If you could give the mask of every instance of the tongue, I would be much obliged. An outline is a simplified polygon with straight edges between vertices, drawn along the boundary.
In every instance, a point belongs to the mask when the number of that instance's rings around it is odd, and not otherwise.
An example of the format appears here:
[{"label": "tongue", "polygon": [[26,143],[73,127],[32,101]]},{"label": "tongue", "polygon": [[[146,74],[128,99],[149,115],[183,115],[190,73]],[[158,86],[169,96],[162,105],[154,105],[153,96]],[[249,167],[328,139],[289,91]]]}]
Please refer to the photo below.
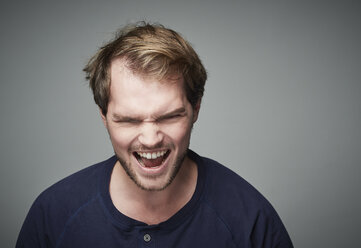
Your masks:
[{"label": "tongue", "polygon": [[142,158],[143,165],[150,168],[160,166],[163,160],[162,156],[155,159],[150,159]]}]

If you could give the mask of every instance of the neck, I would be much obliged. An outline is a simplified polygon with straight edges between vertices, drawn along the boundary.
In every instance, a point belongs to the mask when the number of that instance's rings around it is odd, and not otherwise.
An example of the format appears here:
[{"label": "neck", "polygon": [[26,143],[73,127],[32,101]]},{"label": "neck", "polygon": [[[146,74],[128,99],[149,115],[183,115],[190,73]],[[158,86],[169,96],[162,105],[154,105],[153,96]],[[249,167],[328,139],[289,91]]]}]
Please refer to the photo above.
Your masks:
[{"label": "neck", "polygon": [[160,191],[149,191],[139,188],[128,176],[121,165],[117,162],[114,167],[111,177],[110,186],[110,193],[113,203],[118,210],[129,217],[148,224],[157,224],[167,220],[182,208],[191,198],[196,188],[197,176],[197,165],[190,158],[186,157],[176,177],[168,187]]}]

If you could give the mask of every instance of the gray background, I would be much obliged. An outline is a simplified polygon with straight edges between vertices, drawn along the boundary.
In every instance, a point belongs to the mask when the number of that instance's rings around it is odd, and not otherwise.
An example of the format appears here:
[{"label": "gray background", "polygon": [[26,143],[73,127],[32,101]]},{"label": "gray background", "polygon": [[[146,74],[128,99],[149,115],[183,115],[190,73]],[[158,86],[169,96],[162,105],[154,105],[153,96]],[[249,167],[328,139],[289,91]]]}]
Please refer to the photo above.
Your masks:
[{"label": "gray background", "polygon": [[13,247],[21,225],[32,202],[40,192],[58,180],[95,162],[103,160],[112,154],[111,146],[81,69],[88,59],[121,25],[143,19],[164,24],[182,33],[194,46],[207,68],[209,75],[199,120],[194,129],[191,147],[199,153],[222,162],[245,178],[264,194],[274,206],[283,220],[296,247],[357,247],[360,243],[361,175],[361,5],[359,1],[221,1],[112,1],[1,1],[0,15],[1,35],[0,147],[1,231],[1,247]]}]

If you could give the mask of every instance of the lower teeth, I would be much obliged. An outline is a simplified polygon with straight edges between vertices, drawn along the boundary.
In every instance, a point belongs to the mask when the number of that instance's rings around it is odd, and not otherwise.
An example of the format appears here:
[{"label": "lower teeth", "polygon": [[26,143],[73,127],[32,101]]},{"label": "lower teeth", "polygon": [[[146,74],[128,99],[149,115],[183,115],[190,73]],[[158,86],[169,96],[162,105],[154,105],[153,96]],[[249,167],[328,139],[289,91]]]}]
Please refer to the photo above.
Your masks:
[{"label": "lower teeth", "polygon": [[140,157],[137,153],[135,156],[139,162],[143,167],[150,168],[158,167],[162,165],[166,157],[167,152],[166,154],[164,154],[164,155],[154,159],[149,159],[142,157]]}]

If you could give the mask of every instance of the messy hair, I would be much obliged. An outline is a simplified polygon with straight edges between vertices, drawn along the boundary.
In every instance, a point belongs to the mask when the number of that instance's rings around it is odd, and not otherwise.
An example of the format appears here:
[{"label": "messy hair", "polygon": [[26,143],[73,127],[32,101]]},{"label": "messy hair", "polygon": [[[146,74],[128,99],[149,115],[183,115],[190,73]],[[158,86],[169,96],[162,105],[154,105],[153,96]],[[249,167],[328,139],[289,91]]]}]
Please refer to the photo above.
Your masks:
[{"label": "messy hair", "polygon": [[174,75],[179,75],[183,76],[184,82],[184,88],[187,98],[194,109],[200,101],[203,95],[205,82],[207,78],[207,73],[198,56],[189,43],[176,32],[159,24],[151,24],[142,22],[136,24],[128,25],[120,30],[114,39],[99,49],[99,50],[90,60],[83,70],[85,71],[87,79],[93,92],[95,102],[100,108],[103,114],[106,115],[109,100],[110,90],[110,65],[113,59],[118,58],[124,59],[126,65],[133,73],[148,77],[152,77],[161,80]]}]

